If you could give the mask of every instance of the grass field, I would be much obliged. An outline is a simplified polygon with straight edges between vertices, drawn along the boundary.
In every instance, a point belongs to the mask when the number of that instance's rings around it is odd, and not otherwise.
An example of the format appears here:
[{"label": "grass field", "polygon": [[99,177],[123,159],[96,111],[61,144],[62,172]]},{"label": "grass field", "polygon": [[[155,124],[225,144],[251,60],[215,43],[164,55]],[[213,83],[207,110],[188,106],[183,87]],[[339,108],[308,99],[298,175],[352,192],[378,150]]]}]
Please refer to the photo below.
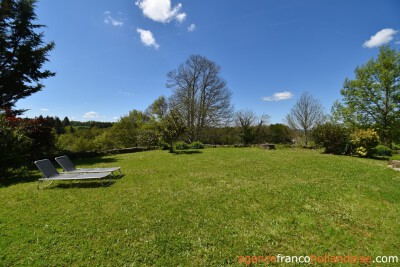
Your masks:
[{"label": "grass field", "polygon": [[[217,148],[201,150],[197,153],[171,154],[165,151],[153,151],[78,161],[79,166],[121,166],[125,175],[107,188],[94,183],[83,183],[77,184],[59,183],[45,190],[36,189],[37,182],[30,182],[11,184],[0,188],[0,265],[51,266],[124,266],[238,266],[238,256],[295,255],[365,255],[369,256],[390,255],[400,255],[400,173],[386,168],[388,162],[344,156],[324,155],[317,151],[286,149],[271,151],[254,148]],[[380,266],[400,266],[399,263],[393,265],[387,264]]]}]

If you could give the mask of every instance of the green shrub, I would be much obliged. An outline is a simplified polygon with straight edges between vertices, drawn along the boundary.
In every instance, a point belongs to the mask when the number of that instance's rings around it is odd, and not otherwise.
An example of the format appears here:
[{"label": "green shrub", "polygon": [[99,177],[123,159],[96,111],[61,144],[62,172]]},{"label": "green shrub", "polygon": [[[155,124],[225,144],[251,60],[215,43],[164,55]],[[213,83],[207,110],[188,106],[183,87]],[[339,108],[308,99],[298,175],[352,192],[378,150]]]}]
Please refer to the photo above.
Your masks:
[{"label": "green shrub", "polygon": [[373,155],[374,153],[374,149],[379,143],[379,136],[375,130],[373,129],[359,129],[352,133],[350,137],[351,138],[351,142],[354,146],[355,152],[358,155],[362,157],[369,157]]},{"label": "green shrub", "polygon": [[158,136],[155,129],[151,129],[150,127],[142,127],[145,129],[141,129],[138,131],[137,138],[138,146],[145,147],[153,147],[157,146],[158,142]]},{"label": "green shrub", "polygon": [[375,147],[375,155],[378,156],[388,157],[392,156],[392,150],[388,147],[383,145],[379,145]]},{"label": "green shrub", "polygon": [[321,146],[325,149],[325,153],[340,154],[344,154],[348,145],[349,141],[349,137],[348,130],[344,127],[338,124],[326,123],[318,126],[313,130],[312,135],[316,144]]},{"label": "green shrub", "polygon": [[189,145],[185,142],[183,141],[179,141],[175,143],[175,146],[176,150],[184,150],[189,149]]},{"label": "green shrub", "polygon": [[400,150],[400,144],[393,143],[392,146],[392,150],[400,151],[398,150]]},{"label": "green shrub", "polygon": [[17,169],[26,164],[29,158],[29,152],[32,145],[32,141],[20,127],[12,127],[9,122],[6,118],[4,114],[0,113],[0,177],[4,177],[8,175],[11,169]]},{"label": "green shrub", "polygon": [[163,141],[159,141],[158,145],[161,150],[169,150],[170,148],[169,144]]},{"label": "green shrub", "polygon": [[204,144],[199,141],[196,141],[190,144],[190,148],[195,149],[204,149]]}]

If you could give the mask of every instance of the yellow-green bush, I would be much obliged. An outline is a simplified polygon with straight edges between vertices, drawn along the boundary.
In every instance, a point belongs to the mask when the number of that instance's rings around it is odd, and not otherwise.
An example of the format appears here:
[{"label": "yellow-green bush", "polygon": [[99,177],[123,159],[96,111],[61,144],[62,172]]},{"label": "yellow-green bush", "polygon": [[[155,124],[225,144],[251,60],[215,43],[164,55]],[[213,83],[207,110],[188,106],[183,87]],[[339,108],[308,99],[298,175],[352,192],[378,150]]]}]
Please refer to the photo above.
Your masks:
[{"label": "yellow-green bush", "polygon": [[372,156],[374,152],[374,148],[379,144],[380,140],[379,141],[379,136],[375,130],[373,129],[358,129],[352,133],[350,137],[351,139],[351,143],[353,144],[355,153],[360,156],[363,157]]}]

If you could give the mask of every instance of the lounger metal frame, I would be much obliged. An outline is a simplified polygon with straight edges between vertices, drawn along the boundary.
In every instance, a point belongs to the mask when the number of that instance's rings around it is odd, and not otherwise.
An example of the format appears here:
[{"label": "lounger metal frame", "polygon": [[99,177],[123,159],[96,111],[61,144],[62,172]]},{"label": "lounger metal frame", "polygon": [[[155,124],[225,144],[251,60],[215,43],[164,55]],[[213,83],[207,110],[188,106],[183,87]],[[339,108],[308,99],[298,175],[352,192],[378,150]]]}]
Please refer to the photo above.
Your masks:
[{"label": "lounger metal frame", "polygon": [[120,167],[100,168],[76,168],[72,161],[70,160],[68,156],[64,155],[65,156],[56,157],[55,159],[60,166],[62,167],[64,172],[67,173],[93,173],[106,172],[110,172],[112,173],[119,170],[119,174],[122,175],[121,169]]},{"label": "lounger metal frame", "polygon": [[[100,180],[100,183],[104,186],[108,185],[112,183],[112,177],[113,177],[111,172],[84,173],[64,173],[60,174],[51,162],[47,159],[42,159],[44,160],[39,160],[34,162],[35,164],[45,177],[39,179],[39,182],[37,186],[38,189],[42,189],[51,185],[55,181],[71,181],[88,180],[92,180],[96,179]],[[105,178],[109,179],[108,183],[106,184],[103,183],[102,179],[107,179]],[[51,183],[44,185],[41,184],[47,181]]]}]

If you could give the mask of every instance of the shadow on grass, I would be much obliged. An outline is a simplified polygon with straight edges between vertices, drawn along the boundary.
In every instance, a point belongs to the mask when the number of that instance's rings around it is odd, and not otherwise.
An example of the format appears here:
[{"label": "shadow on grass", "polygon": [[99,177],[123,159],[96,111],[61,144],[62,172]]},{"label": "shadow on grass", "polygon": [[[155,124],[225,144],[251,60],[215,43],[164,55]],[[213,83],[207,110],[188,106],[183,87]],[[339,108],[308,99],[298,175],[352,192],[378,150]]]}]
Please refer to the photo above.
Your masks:
[{"label": "shadow on grass", "polygon": [[346,157],[361,158],[377,160],[382,161],[389,161],[391,158],[387,156],[375,156],[365,157],[361,157],[357,155],[353,154],[340,154],[328,153],[322,152],[319,154],[328,155],[341,156]]},{"label": "shadow on grass", "polygon": [[0,188],[3,187],[8,187],[8,186],[20,183],[27,183],[31,182],[38,181],[38,179],[42,177],[39,173],[32,171],[23,171],[25,172],[20,172],[9,175],[11,176],[5,177],[0,177]]},{"label": "shadow on grass", "polygon": [[38,189],[47,189],[58,188],[62,189],[83,188],[93,188],[108,187],[112,185],[116,182],[117,179],[121,179],[124,175],[125,174],[121,174],[119,175],[115,175],[113,176],[111,181],[110,182],[109,178],[101,180],[94,181],[74,180],[71,179],[70,181],[66,180],[52,181],[45,181],[41,184],[39,184]]},{"label": "shadow on grass", "polygon": [[170,152],[171,154],[178,155],[186,155],[197,154],[201,154],[202,152],[203,151],[193,150],[182,150],[180,151],[176,151]]},{"label": "shadow on grass", "polygon": [[371,157],[371,159],[383,161],[389,161],[390,159],[390,157],[380,156],[375,156]]},{"label": "shadow on grass", "polygon": [[110,182],[112,183],[107,182],[103,182],[103,184],[100,182],[79,182],[66,183],[62,183],[60,182],[55,185],[50,186],[44,189],[48,189],[57,188],[63,189],[82,188],[96,188],[109,187],[113,185],[114,183],[114,181]]}]

